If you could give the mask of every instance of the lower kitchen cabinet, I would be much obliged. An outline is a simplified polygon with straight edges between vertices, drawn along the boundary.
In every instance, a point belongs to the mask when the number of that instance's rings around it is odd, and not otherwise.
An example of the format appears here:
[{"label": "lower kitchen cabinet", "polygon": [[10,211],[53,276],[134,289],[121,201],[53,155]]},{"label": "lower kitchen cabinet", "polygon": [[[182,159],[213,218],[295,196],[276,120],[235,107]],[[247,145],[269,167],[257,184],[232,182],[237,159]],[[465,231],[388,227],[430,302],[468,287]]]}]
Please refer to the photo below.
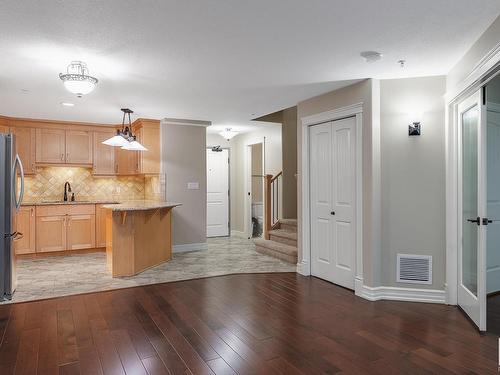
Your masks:
[{"label": "lower kitchen cabinet", "polygon": [[35,210],[35,206],[22,206],[16,214],[14,218],[14,225],[15,231],[19,232],[23,234],[22,238],[14,241],[14,247],[16,254],[26,254],[35,253],[35,237],[36,229]]},{"label": "lower kitchen cabinet", "polygon": [[73,250],[86,249],[95,248],[95,215],[88,214],[86,215],[72,215],[67,217],[67,250]]},{"label": "lower kitchen cabinet", "polygon": [[36,252],[47,252],[62,251],[66,250],[66,236],[67,232],[66,227],[66,215],[59,215],[57,216],[39,216],[36,220]]},{"label": "lower kitchen cabinet", "polygon": [[95,205],[51,205],[49,206],[38,206],[36,210],[36,252],[49,252],[69,250],[91,249],[96,247],[95,240]]}]

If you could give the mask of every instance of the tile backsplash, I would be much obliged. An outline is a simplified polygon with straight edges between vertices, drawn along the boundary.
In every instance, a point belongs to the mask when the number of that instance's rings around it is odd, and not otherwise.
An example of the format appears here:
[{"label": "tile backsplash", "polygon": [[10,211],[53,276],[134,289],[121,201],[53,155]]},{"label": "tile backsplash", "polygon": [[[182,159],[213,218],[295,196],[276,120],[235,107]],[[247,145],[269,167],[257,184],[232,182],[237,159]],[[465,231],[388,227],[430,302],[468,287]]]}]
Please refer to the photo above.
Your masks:
[{"label": "tile backsplash", "polygon": [[25,177],[25,201],[54,200],[62,199],[64,190],[64,184],[67,180],[71,185],[72,190],[75,194],[76,200],[115,200],[119,201],[149,199],[159,200],[163,200],[164,194],[164,179],[159,176],[111,176],[107,177],[93,176],[90,169],[78,167],[46,167],[44,168],[39,168],[36,175]]}]

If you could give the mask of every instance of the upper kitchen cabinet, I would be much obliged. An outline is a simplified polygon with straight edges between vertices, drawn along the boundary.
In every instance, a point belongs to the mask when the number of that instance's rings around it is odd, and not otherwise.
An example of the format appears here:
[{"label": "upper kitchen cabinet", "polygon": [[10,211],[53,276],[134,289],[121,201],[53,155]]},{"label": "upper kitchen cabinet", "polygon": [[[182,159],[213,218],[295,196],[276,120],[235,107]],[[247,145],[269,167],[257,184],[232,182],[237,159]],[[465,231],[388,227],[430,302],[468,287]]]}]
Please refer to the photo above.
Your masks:
[{"label": "upper kitchen cabinet", "polygon": [[20,157],[21,161],[23,165],[24,172],[26,175],[35,174],[36,170],[35,165],[35,143],[36,131],[34,128],[20,127],[13,127],[11,130],[15,137],[16,150]]},{"label": "upper kitchen cabinet", "polygon": [[86,165],[92,165],[93,158],[92,147],[92,132],[88,131],[56,129],[50,128],[38,128],[36,131],[36,163],[43,164],[63,164]]},{"label": "upper kitchen cabinet", "polygon": [[110,138],[115,134],[114,130],[109,131],[104,131],[94,132],[93,139],[94,139],[93,150],[94,155],[93,158],[93,175],[113,175],[117,173],[117,165],[115,162],[115,148],[107,145],[102,144],[102,142]]},{"label": "upper kitchen cabinet", "polygon": [[156,174],[160,173],[160,120],[139,119],[133,123],[134,132],[137,136],[139,142],[149,150],[145,151],[138,151],[138,173],[143,174]]},{"label": "upper kitchen cabinet", "polygon": [[8,126],[0,125],[0,134],[8,134],[10,130]]},{"label": "upper kitchen cabinet", "polygon": [[67,164],[76,164],[91,165],[93,160],[92,146],[93,142],[92,132],[84,131],[66,130],[66,158],[65,160]]},{"label": "upper kitchen cabinet", "polygon": [[66,157],[66,131],[62,129],[42,128],[38,128],[36,131],[36,163],[57,164],[64,164]]},{"label": "upper kitchen cabinet", "polygon": [[135,175],[139,173],[138,155],[138,151],[124,150],[118,147],[107,147],[115,149],[116,170],[118,175]]}]

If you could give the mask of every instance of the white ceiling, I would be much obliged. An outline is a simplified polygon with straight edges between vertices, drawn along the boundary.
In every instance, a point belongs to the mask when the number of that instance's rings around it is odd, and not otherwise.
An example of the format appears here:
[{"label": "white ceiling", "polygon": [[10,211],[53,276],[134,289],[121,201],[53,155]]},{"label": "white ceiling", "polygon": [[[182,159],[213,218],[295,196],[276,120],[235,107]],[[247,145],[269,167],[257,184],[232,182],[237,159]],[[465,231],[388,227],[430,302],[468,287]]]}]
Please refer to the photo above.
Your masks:
[{"label": "white ceiling", "polygon": [[[73,1],[8,0],[0,2],[0,114],[25,117],[115,123],[121,120],[120,107],[130,107],[138,116],[153,118],[186,118],[212,121],[220,127],[248,125],[250,119],[294,105],[299,101],[343,86],[365,77],[388,78],[446,74],[473,43],[500,13],[500,0],[262,0],[149,0],[86,0]],[[100,81],[95,92],[79,99],[66,92],[58,77],[71,60],[85,60],[90,70]],[[366,49],[384,53],[384,60],[368,65],[358,54]],[[59,103],[65,101],[76,103],[74,108],[62,107]],[[408,61],[403,70],[396,63],[401,57]]]}]

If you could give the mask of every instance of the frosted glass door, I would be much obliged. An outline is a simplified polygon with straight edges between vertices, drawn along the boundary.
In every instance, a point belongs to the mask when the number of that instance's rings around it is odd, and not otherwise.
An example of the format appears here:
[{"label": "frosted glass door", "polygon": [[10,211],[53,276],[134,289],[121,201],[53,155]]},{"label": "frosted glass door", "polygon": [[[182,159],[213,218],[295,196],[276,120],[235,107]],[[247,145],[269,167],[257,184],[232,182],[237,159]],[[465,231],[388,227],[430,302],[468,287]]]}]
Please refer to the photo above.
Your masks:
[{"label": "frosted glass door", "polygon": [[483,165],[485,164],[484,151],[485,127],[482,123],[482,115],[481,92],[478,92],[459,104],[458,111],[461,156],[459,169],[460,177],[461,237],[458,258],[458,302],[464,311],[481,330],[485,330],[485,232],[485,227],[482,222],[485,211],[485,198],[484,170]]}]

